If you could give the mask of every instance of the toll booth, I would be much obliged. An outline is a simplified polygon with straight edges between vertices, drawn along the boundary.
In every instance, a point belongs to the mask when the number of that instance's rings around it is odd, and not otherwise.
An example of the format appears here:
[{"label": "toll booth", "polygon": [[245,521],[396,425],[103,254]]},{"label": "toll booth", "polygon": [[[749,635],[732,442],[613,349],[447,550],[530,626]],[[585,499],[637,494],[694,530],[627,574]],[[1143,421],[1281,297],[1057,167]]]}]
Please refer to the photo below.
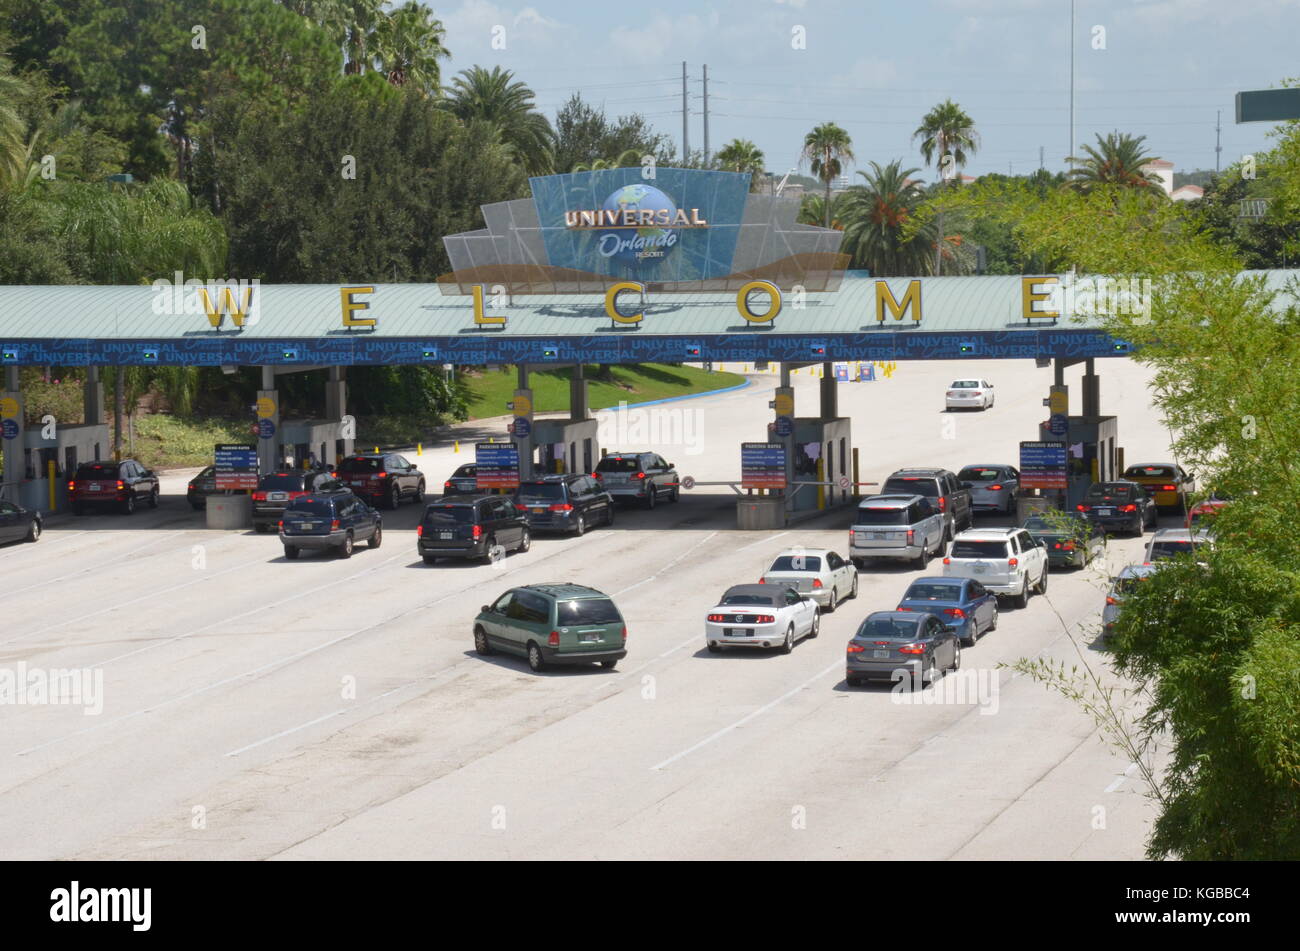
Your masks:
[{"label": "toll booth", "polygon": [[276,458],[279,463],[291,458],[293,467],[302,468],[313,456],[319,465],[336,465],[345,457],[354,451],[354,440],[340,438],[340,422],[331,420],[288,420],[283,422],[276,436]]},{"label": "toll booth", "polygon": [[591,473],[600,459],[598,436],[598,422],[594,419],[575,420],[564,417],[548,419],[535,419],[532,429],[532,442],[536,449],[537,456],[534,471],[538,474],[570,473],[574,472]]},{"label": "toll booth", "polygon": [[[110,454],[109,427],[105,424],[57,425],[53,438],[41,438],[41,427],[31,426],[26,430],[26,445],[23,450],[22,479],[18,486],[16,501],[27,509],[50,511],[52,498],[54,510],[67,510],[67,484],[81,463],[108,458]],[[53,496],[49,479],[51,462],[54,471]]]},{"label": "toll booth", "polygon": [[[800,512],[824,508],[850,500],[854,487],[840,488],[839,481],[846,476],[852,482],[852,454],[851,421],[847,418],[822,419],[817,417],[799,417],[794,419],[793,450],[787,511]],[[828,485],[799,485],[799,483],[832,483]]]},{"label": "toll booth", "polygon": [[1108,481],[1118,478],[1117,451],[1117,418],[1113,416],[1069,416],[1067,432],[1064,436],[1053,435],[1046,423],[1040,425],[1039,440],[1065,441],[1067,448],[1067,471],[1068,481],[1064,509],[1070,512],[1081,500],[1092,482]]}]

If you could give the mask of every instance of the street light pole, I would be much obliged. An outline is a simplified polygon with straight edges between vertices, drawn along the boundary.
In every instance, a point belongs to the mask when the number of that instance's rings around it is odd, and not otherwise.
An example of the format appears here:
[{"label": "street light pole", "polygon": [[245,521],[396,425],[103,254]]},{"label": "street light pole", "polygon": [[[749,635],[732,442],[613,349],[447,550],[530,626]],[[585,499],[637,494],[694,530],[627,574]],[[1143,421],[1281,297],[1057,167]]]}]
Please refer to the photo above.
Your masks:
[{"label": "street light pole", "polygon": [[1072,156],[1075,149],[1075,33],[1075,0],[1071,0],[1070,9],[1070,27],[1069,32],[1070,54],[1069,133],[1070,137],[1069,148],[1067,152],[1067,159]]}]

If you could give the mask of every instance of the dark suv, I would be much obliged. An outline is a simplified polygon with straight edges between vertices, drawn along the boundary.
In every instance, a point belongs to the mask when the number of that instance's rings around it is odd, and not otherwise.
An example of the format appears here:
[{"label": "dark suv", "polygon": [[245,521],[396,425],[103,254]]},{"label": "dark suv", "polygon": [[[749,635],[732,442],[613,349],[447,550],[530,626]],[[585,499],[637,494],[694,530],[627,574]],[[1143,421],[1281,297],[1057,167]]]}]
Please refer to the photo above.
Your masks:
[{"label": "dark suv", "polygon": [[444,495],[476,495],[481,493],[476,484],[477,466],[473,462],[458,467],[444,484]]},{"label": "dark suv", "polygon": [[334,548],[342,558],[350,558],[356,542],[365,540],[372,549],[380,547],[382,540],[382,516],[350,492],[305,495],[293,500],[285,510],[279,524],[280,537],[286,559],[296,559],[302,549]]},{"label": "dark suv", "polygon": [[559,531],[582,535],[588,527],[597,524],[612,525],[614,518],[614,501],[592,476],[577,474],[546,476],[521,483],[514,495],[515,508],[524,515],[533,531]]},{"label": "dark suv", "polygon": [[89,505],[114,505],[127,514],[132,513],[140,501],[155,509],[158,505],[159,481],[156,475],[134,460],[118,461],[94,461],[81,464],[68,484],[68,497],[75,515],[83,515]]},{"label": "dark suv", "polygon": [[375,454],[355,454],[344,459],[337,467],[337,475],[356,495],[366,498],[374,505],[382,504],[389,509],[395,509],[404,498],[420,503],[424,501],[425,479],[422,472],[398,453],[380,453]]},{"label": "dark suv", "polygon": [[252,494],[252,518],[255,531],[266,532],[273,529],[291,502],[312,492],[346,491],[346,487],[337,481],[333,474],[324,470],[283,470],[263,476]]},{"label": "dark suv", "polygon": [[951,541],[956,532],[970,528],[973,523],[972,497],[970,490],[963,487],[953,472],[940,468],[911,468],[899,470],[890,475],[881,490],[881,494],[896,494],[921,495],[929,499],[945,520],[945,542]]},{"label": "dark suv", "polygon": [[527,552],[530,546],[530,531],[526,520],[508,496],[492,495],[470,498],[455,498],[427,504],[417,531],[417,550],[426,564],[434,564],[439,557],[464,558],[492,558],[495,550]]},{"label": "dark suv", "polygon": [[611,452],[600,460],[593,474],[607,492],[616,499],[626,499],[638,501],[652,510],[660,497],[672,502],[678,501],[680,491],[677,472],[672,465],[653,452]]}]

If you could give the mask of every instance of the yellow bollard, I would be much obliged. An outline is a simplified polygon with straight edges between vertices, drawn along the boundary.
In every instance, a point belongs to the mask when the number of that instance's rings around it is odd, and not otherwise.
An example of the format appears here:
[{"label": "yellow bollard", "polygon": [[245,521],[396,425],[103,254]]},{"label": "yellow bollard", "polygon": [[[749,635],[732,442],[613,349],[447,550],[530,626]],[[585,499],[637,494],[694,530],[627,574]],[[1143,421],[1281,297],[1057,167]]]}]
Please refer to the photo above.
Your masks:
[{"label": "yellow bollard", "polygon": [[459,453],[459,444],[458,440],[454,442],[454,453],[457,454]]},{"label": "yellow bollard", "polygon": [[818,481],[817,492],[817,506],[820,511],[825,508],[825,486],[821,484],[824,480],[824,459],[820,458],[817,461],[817,477]]},{"label": "yellow bollard", "polygon": [[417,456],[421,456],[422,454],[422,445],[421,443],[417,443]]},{"label": "yellow bollard", "polygon": [[377,454],[379,453],[379,449],[376,445],[374,448],[374,453]]}]

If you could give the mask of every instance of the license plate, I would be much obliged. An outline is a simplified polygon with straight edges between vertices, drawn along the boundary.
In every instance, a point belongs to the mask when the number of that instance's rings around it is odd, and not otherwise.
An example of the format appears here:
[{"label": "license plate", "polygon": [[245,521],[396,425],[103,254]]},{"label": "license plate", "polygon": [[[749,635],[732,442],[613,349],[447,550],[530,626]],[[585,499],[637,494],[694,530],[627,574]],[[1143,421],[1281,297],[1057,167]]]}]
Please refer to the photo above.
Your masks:
[{"label": "license plate", "polygon": [[752,636],[754,630],[746,628],[724,628],[724,636]]},{"label": "license plate", "polygon": [[977,574],[984,573],[987,567],[981,564],[977,564],[973,566],[973,572]]},{"label": "license plate", "polygon": [[597,632],[592,632],[590,633],[583,633],[580,638],[581,643],[595,643],[599,642],[603,639],[601,633]]},{"label": "license plate", "polygon": [[453,531],[440,531],[438,534],[438,538],[442,540],[449,540],[453,538]]},{"label": "license plate", "polygon": [[887,650],[882,650],[878,649],[873,651],[873,658],[878,659],[888,659],[890,652]]},{"label": "license plate", "polygon": [[1114,510],[1111,508],[1098,508],[1096,512],[1100,515],[1107,516],[1114,514]]},{"label": "license plate", "polygon": [[89,485],[89,491],[95,492],[100,491],[101,485],[97,483],[93,483]]},{"label": "license plate", "polygon": [[317,528],[317,523],[313,522],[303,522],[298,525],[301,530],[313,530]]},{"label": "license plate", "polygon": [[875,540],[884,540],[889,537],[887,533],[873,533],[872,537]]},{"label": "license plate", "polygon": [[545,508],[535,507],[531,509],[532,513],[537,514],[542,514],[546,511]]},{"label": "license plate", "polygon": [[351,483],[352,486],[357,487],[364,487],[367,483],[363,480],[353,480]]},{"label": "license plate", "polygon": [[282,501],[287,499],[287,494],[282,492],[273,492],[268,494],[268,499],[272,501]]}]

